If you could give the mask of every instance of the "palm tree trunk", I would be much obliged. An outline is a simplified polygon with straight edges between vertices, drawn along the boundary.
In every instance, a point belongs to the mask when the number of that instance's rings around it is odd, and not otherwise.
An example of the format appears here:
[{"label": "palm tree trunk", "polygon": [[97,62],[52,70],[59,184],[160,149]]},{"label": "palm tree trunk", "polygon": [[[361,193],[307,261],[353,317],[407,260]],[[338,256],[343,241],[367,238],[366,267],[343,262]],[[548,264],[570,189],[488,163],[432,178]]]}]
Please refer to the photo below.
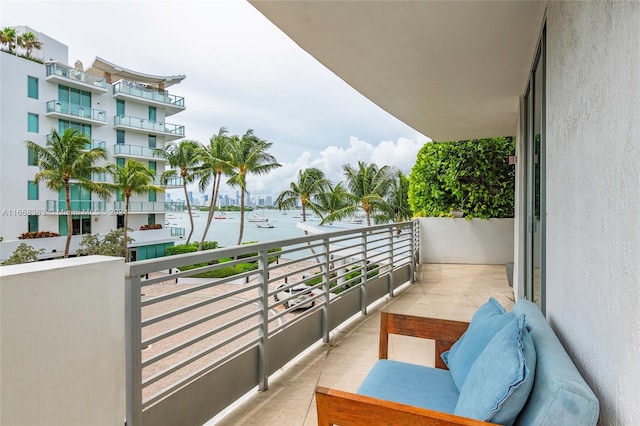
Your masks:
[{"label": "palm tree trunk", "polygon": [[184,181],[183,187],[186,201],[187,209],[190,221],[191,228],[187,239],[185,245],[189,245],[190,241],[191,238],[194,231],[194,226],[193,217],[191,211],[191,207],[187,189],[186,180],[186,179],[183,175],[183,183]]},{"label": "palm tree trunk", "polygon": [[242,241],[243,234],[244,228],[244,221],[245,191],[241,189],[241,196],[240,217],[240,225],[239,236],[238,240],[237,245],[241,245]]},{"label": "palm tree trunk", "polygon": [[306,206],[305,202],[302,202],[302,222],[305,222],[306,220]]},{"label": "palm tree trunk", "polygon": [[218,181],[217,176],[214,176],[214,181],[212,187],[212,199],[211,199],[209,212],[207,218],[207,222],[200,242],[198,247],[198,251],[202,250],[204,242],[212,221],[215,211],[216,203],[216,199],[217,195],[216,194],[217,190],[216,186]]},{"label": "palm tree trunk", "polygon": [[72,231],[73,233],[72,224],[71,206],[70,193],[70,186],[68,181],[65,181],[64,185],[65,193],[65,197],[67,213],[67,236],[65,245],[64,258],[68,258],[69,257],[71,238],[72,240]]},{"label": "palm tree trunk", "polygon": [[129,201],[129,197],[128,195],[125,199],[124,225],[124,253],[125,263],[129,261],[128,250],[128,223]]}]

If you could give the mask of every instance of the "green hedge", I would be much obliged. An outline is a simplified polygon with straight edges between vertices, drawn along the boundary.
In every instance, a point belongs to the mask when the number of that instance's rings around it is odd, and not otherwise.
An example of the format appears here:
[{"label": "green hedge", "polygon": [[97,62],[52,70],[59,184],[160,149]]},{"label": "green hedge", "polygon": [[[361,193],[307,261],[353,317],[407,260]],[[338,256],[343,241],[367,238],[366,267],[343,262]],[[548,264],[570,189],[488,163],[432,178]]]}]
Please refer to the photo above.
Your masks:
[{"label": "green hedge", "polygon": [[509,164],[509,156],[514,155],[515,143],[512,137],[497,137],[497,138],[450,142],[431,142],[424,145],[418,154],[417,160],[410,175],[409,202],[412,210],[416,216],[451,216],[454,210],[461,210],[467,218],[513,218],[514,210],[515,182],[515,167]]}]

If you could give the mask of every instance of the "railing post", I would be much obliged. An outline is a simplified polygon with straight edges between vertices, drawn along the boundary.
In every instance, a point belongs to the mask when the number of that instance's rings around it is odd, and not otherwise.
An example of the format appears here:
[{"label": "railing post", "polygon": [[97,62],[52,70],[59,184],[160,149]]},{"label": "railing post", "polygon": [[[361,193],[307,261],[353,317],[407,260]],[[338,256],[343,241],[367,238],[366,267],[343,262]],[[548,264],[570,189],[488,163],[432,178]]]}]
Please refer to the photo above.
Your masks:
[{"label": "railing post", "polygon": [[324,260],[323,283],[324,302],[322,312],[322,327],[323,343],[329,343],[330,328],[329,319],[330,285],[330,265],[331,259],[329,239],[325,237],[323,240],[324,244]]},{"label": "railing post", "polygon": [[361,233],[362,243],[362,259],[361,263],[360,286],[360,293],[361,311],[362,315],[367,315],[367,299],[366,295],[367,273],[367,242],[366,231]]},{"label": "railing post", "polygon": [[417,219],[412,221],[410,225],[411,235],[411,252],[410,273],[411,283],[415,282],[416,278],[415,275],[416,265],[419,254],[419,237],[420,239],[418,221]]},{"label": "railing post", "polygon": [[125,281],[125,334],[126,340],[125,344],[126,380],[126,426],[141,426],[142,401],[141,332],[141,280],[140,276],[131,276],[129,269]]},{"label": "railing post", "polygon": [[388,263],[389,261],[388,274],[388,292],[390,297],[394,297],[394,284],[393,280],[394,262],[394,238],[393,234],[394,232],[393,228],[389,228],[388,233],[389,231],[389,243],[388,245],[390,253]]},{"label": "railing post", "polygon": [[258,377],[259,382],[258,387],[259,391],[264,391],[268,389],[268,348],[269,326],[269,315],[268,284],[269,274],[268,253],[267,249],[259,252],[258,265],[258,269],[259,273],[258,278],[261,282],[259,289],[260,302],[261,306],[261,319],[262,325],[259,331],[260,335],[259,348],[258,346],[259,354]]}]

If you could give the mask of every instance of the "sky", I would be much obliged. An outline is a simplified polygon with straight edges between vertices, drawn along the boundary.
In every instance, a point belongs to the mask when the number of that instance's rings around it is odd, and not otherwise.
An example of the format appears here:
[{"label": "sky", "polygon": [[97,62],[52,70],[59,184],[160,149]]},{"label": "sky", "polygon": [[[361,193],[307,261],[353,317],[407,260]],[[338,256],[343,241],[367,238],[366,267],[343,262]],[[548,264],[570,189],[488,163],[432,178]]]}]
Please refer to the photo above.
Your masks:
[{"label": "sky", "polygon": [[[314,166],[322,169],[333,183],[343,180],[342,165],[362,162],[393,166],[408,174],[422,145],[429,139],[384,111],[353,89],[297,45],[245,0],[194,1],[190,0],[168,2],[156,1],[2,1],[0,5],[0,27],[26,25],[69,46],[69,65],[79,59],[87,68],[97,56],[126,68],[154,75],[186,75],[186,80],[169,88],[169,93],[185,98],[186,110],[168,118],[167,122],[185,126],[186,138],[205,143],[223,126],[232,134],[241,135],[251,128],[258,137],[273,143],[269,151],[282,166],[268,175],[248,177],[248,189],[252,197],[270,195],[274,198],[294,180],[301,169]],[[220,193],[235,196],[235,189],[222,188]],[[173,199],[180,198],[180,192],[172,190]]]}]

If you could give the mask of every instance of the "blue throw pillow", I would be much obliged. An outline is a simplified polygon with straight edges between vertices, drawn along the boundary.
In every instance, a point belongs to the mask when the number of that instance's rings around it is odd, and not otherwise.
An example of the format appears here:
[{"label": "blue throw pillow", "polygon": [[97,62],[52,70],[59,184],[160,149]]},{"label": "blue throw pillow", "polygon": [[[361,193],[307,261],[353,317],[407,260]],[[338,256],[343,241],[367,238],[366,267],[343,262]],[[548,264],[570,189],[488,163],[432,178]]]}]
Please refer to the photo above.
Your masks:
[{"label": "blue throw pillow", "polygon": [[533,385],[536,363],[536,353],[533,341],[525,326],[525,316],[513,320],[497,333],[478,358],[469,372],[459,397],[455,411],[455,415],[511,426],[527,401]]},{"label": "blue throw pillow", "polygon": [[474,313],[469,326],[467,330],[456,343],[452,346],[450,350],[441,354],[441,357],[449,369],[455,384],[461,391],[468,373],[477,358],[497,332],[503,328],[506,324],[515,318],[513,314],[507,313],[502,305],[492,297]]}]

